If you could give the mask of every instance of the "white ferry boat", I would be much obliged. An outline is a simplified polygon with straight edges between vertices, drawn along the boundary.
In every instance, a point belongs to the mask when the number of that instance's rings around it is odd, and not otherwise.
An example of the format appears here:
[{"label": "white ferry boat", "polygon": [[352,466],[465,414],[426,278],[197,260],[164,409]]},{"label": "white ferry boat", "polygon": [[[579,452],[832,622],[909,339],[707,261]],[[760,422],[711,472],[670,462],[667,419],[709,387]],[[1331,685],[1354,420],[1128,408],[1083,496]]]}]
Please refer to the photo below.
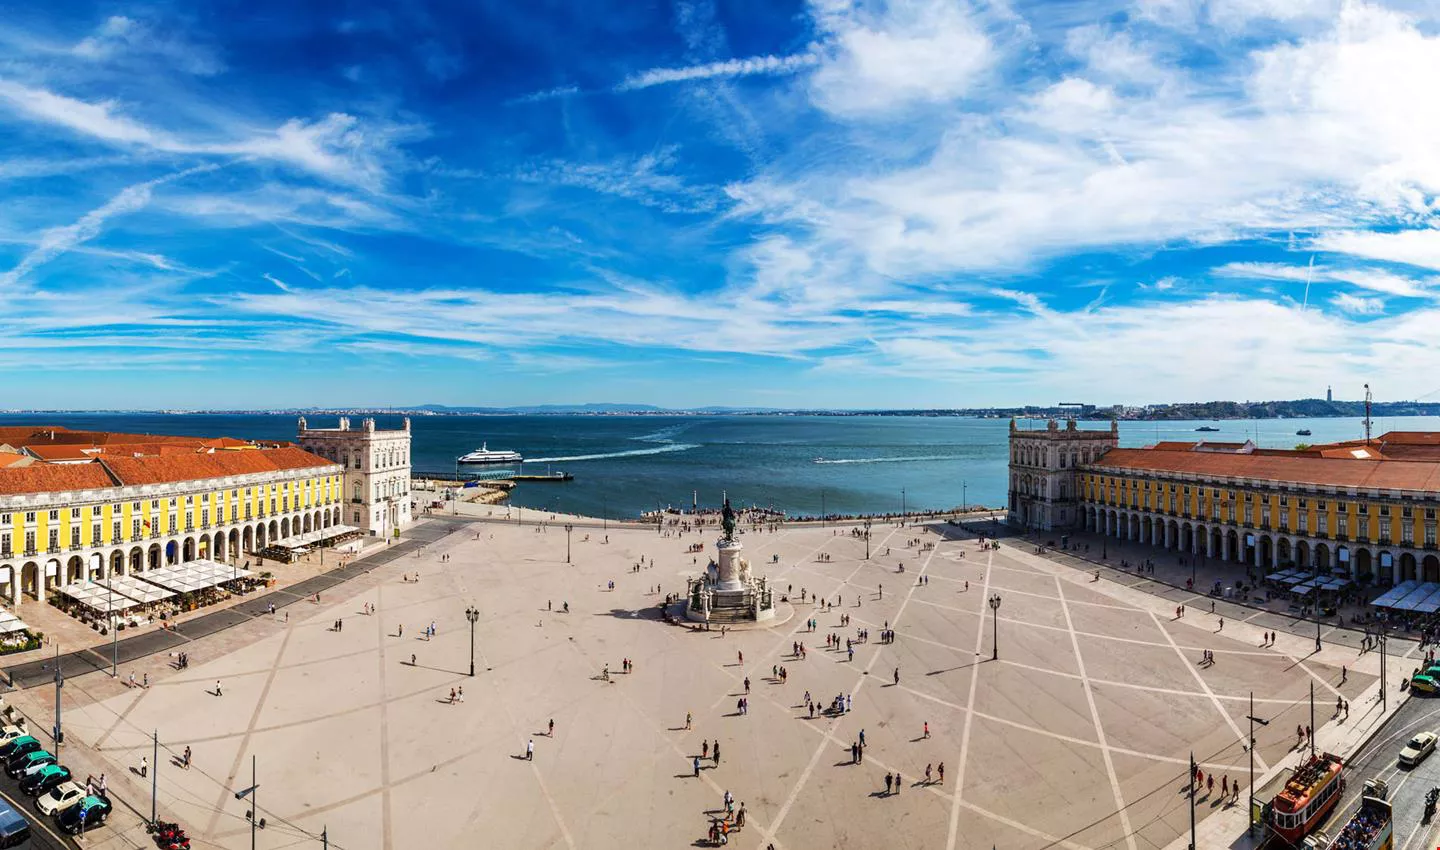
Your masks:
[{"label": "white ferry boat", "polygon": [[482,447],[458,458],[458,462],[462,464],[485,464],[518,463],[524,460],[519,452],[507,450],[489,450],[487,443],[482,443]]}]

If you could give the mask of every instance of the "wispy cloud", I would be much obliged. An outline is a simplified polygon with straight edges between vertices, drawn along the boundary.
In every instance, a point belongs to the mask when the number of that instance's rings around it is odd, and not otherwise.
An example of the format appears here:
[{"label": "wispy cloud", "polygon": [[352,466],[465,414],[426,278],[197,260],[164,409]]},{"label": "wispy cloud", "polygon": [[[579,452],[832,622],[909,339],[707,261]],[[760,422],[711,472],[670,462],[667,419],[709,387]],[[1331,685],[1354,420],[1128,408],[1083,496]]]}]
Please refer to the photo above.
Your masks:
[{"label": "wispy cloud", "polygon": [[107,221],[113,217],[135,212],[145,207],[150,201],[154,190],[160,186],[178,181],[196,174],[215,170],[219,166],[204,165],[127,187],[101,206],[87,213],[74,223],[49,229],[40,235],[37,245],[11,270],[0,275],[0,289],[12,287],[25,276],[37,268],[83,243],[98,236]]},{"label": "wispy cloud", "polygon": [[137,56],[155,56],[168,65],[189,73],[208,76],[218,74],[225,70],[225,66],[213,48],[201,45],[177,32],[161,32],[152,25],[123,15],[116,15],[109,18],[93,33],[75,44],[71,50],[73,54],[94,61],[107,61],[122,60]]},{"label": "wispy cloud", "polygon": [[289,119],[273,130],[226,141],[204,141],[184,138],[121,115],[112,101],[89,102],[0,78],[0,99],[31,118],[65,127],[73,132],[109,143],[138,146],[168,153],[260,158],[284,163],[332,180],[378,190],[386,180],[386,160],[393,156],[395,142],[423,131],[417,126],[388,125],[363,128],[355,116],[334,112],[316,121]]},{"label": "wispy cloud", "polygon": [[655,86],[688,81],[763,75],[788,75],[813,67],[819,63],[820,57],[812,52],[782,56],[769,55],[726,60],[685,67],[663,68],[653,68],[630,75],[616,87],[617,91],[631,91]]},{"label": "wispy cloud", "polygon": [[563,85],[552,88],[534,92],[510,99],[507,103],[511,104],[534,103],[566,98],[579,94],[581,90],[577,85]]}]

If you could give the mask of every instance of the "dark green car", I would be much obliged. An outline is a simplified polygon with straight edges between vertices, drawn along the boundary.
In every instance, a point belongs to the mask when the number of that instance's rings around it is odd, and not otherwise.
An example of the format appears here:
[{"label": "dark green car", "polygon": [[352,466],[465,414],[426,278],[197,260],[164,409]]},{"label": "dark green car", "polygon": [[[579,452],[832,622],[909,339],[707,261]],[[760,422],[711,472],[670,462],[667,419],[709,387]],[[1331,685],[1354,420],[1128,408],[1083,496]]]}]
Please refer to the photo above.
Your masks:
[{"label": "dark green car", "polygon": [[55,817],[56,824],[66,833],[73,835],[98,827],[106,822],[113,807],[107,797],[95,795],[87,795],[81,802],[60,811]]},{"label": "dark green car", "polygon": [[13,758],[7,767],[7,774],[13,779],[20,780],[34,774],[47,765],[55,764],[57,760],[54,755],[44,750],[39,750]]},{"label": "dark green car", "polygon": [[23,735],[0,745],[0,759],[8,760],[17,751],[29,752],[40,748],[41,744],[35,737],[28,735]]}]

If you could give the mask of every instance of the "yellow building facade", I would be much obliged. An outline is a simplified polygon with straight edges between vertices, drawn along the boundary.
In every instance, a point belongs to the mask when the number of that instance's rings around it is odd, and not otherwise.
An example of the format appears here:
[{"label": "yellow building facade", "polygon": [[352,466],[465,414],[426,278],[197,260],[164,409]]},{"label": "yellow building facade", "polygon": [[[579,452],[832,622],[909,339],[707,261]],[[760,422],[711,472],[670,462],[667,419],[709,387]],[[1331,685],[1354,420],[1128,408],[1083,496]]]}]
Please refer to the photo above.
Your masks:
[{"label": "yellow building facade", "polygon": [[1440,433],[1394,432],[1373,439],[1288,450],[1260,449],[1252,443],[1169,442],[1140,448],[1111,448],[1073,471],[1078,504],[1073,527],[1186,554],[1267,569],[1297,567],[1348,577],[1362,584],[1388,585],[1405,580],[1440,581],[1440,549],[1437,545],[1437,511],[1440,507]]},{"label": "yellow building facade", "polygon": [[342,466],[291,446],[168,446],[158,454],[137,454],[115,446],[87,460],[0,469],[0,596],[17,606],[25,596],[42,599],[54,587],[115,574],[136,573],[197,559],[234,562],[277,540],[341,523]]}]

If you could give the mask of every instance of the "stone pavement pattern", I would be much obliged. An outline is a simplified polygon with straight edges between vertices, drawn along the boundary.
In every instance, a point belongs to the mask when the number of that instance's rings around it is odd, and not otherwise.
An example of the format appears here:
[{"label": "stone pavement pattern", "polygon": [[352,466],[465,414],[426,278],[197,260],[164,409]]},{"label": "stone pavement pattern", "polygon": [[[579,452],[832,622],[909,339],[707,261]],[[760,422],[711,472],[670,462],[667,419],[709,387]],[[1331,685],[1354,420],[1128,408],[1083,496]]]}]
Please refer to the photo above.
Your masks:
[{"label": "stone pavement pattern", "polygon": [[[1342,647],[1310,658],[1306,642],[1285,634],[1276,648],[1260,648],[1260,631],[1194,610],[1175,620],[1172,603],[1053,563],[1012,546],[982,552],[974,540],[944,539],[943,529],[875,525],[871,561],[861,540],[814,525],[745,535],[746,555],[777,586],[841,601],[828,613],[804,604],[781,628],[720,634],[688,631],[659,621],[655,589],[677,593],[706,560],[683,551],[698,539],[713,549],[714,535],[661,536],[652,528],[578,528],[572,536],[573,564],[566,564],[562,527],[466,522],[422,550],[281,613],[202,640],[184,672],[150,661],[152,688],[128,690],[99,673],[73,682],[95,700],[65,713],[72,751],[98,748],[121,795],[148,808],[148,784],[129,774],[158,728],[161,740],[160,804],[165,811],[220,847],[248,847],[250,829],[233,791],[249,784],[251,754],[259,756],[259,807],[270,823],[258,846],[290,846],[327,828],[334,847],[347,848],[447,847],[588,848],[687,846],[701,838],[726,789],[748,808],[748,826],[732,841],[746,847],[1137,847],[1166,845],[1189,826],[1183,783],[1191,750],[1208,771],[1235,781],[1246,774],[1243,725],[1249,690],[1272,724],[1257,734],[1257,772],[1296,757],[1294,728],[1309,721],[1308,688],[1316,687],[1317,718],[1328,721],[1338,691],[1353,699],[1372,682],[1363,657],[1341,687],[1339,665],[1356,659]],[[849,692],[854,711],[837,719],[805,717],[805,690],[821,703]],[[851,661],[824,648],[826,632],[852,638],[859,627],[872,633]],[[722,759],[694,779],[690,763],[704,739],[721,742]],[[482,611],[476,631],[478,676],[469,678],[468,605]],[[1000,594],[999,662],[991,662],[990,594]],[[20,694],[33,717],[48,718],[44,688]],[[944,761],[945,783],[921,784],[926,766]],[[195,766],[186,772],[167,763],[189,744]],[[850,765],[850,746],[865,729],[864,764]],[[735,714],[747,675],[752,685],[748,715]],[[884,773],[902,774],[903,791],[886,796]],[[879,643],[885,622],[899,630],[896,644]],[[789,657],[794,640],[806,643],[808,660]],[[1216,794],[1203,801],[1201,816],[1220,810]],[[770,677],[776,663],[789,669],[785,685]],[[1205,648],[1218,659],[1212,668],[1196,665]],[[808,616],[819,618],[818,632],[803,632]],[[922,552],[913,540],[939,542]]]}]

